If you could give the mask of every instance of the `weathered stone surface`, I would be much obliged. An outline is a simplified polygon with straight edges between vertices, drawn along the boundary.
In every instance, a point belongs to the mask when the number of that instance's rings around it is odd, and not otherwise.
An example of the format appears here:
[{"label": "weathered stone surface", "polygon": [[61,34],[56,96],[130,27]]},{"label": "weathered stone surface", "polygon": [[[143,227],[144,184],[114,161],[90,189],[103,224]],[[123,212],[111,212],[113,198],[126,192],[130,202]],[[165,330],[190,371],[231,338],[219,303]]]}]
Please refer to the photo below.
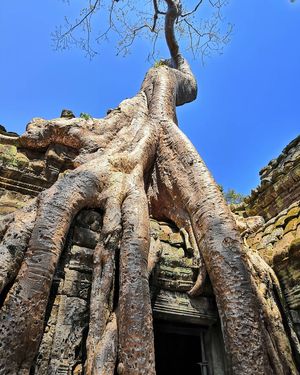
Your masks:
[{"label": "weathered stone surface", "polygon": [[171,244],[177,246],[175,245],[179,246],[183,244],[184,242],[183,238],[182,237],[180,232],[178,233],[171,233],[170,236],[170,242]]},{"label": "weathered stone surface", "polygon": [[[78,215],[74,224],[75,228],[72,232],[72,236],[67,243],[61,260],[55,276],[52,288],[53,304],[48,306],[48,315],[44,333],[37,358],[34,373],[42,375],[47,374],[82,374],[85,360],[84,346],[88,327],[89,317],[89,302],[92,279],[93,257],[93,248],[95,247],[98,234],[90,229],[95,224],[90,218],[94,218],[96,223],[100,215],[97,211],[85,210]],[[82,244],[87,244],[91,247],[83,247]],[[83,222],[85,227],[80,226]],[[82,246],[77,246],[79,242]],[[89,221],[90,226],[86,225]]]},{"label": "weathered stone surface", "polygon": [[300,311],[300,238],[295,238],[290,244],[285,251],[280,253],[274,257],[274,268],[279,277],[281,283],[290,309]]},{"label": "weathered stone surface", "polygon": [[246,240],[249,246],[259,251],[260,255],[271,265],[273,264],[273,258],[281,253],[286,253],[292,241],[298,236],[297,229],[300,224],[300,202],[298,201],[293,203],[290,207],[280,212],[277,216],[266,222],[264,226],[256,233],[246,235]]},{"label": "weathered stone surface", "polygon": [[172,291],[189,291],[193,286],[196,280],[199,266],[198,259],[194,257],[190,258],[190,252],[187,247],[191,247],[190,242],[186,243],[179,229],[173,226],[170,226],[166,223],[151,221],[151,233],[153,237],[161,239],[161,253],[159,263],[156,270],[154,270],[155,274],[155,284],[160,288]]},{"label": "weathered stone surface", "polygon": [[[0,136],[0,187],[11,190],[18,191],[24,194],[35,195],[55,182],[61,173],[73,167],[73,161],[79,153],[71,147],[67,147],[63,145],[55,144],[51,144],[43,151],[37,151],[33,149],[21,148],[18,143],[18,138],[10,136],[6,133]],[[40,119],[36,119],[37,123],[42,123],[46,120]]]},{"label": "weathered stone surface", "polygon": [[81,228],[75,227],[74,232],[74,243],[77,245],[93,249],[96,245],[98,241],[100,235],[91,230],[86,228]]},{"label": "weathered stone surface", "polygon": [[300,200],[300,135],[286,146],[279,157],[270,161],[267,167],[263,168],[260,172],[261,184],[257,189],[252,191],[245,208],[248,216],[261,215],[267,220],[268,220],[277,215],[283,210],[290,206],[294,202]]},{"label": "weathered stone surface", "polygon": [[2,125],[0,125],[0,134],[3,135],[14,137],[17,137],[18,135],[18,134],[14,132],[10,132],[6,130],[6,128]]},{"label": "weathered stone surface", "polygon": [[[72,236],[68,241],[54,279],[52,290],[52,302],[49,306],[44,333],[41,343],[34,370],[34,375],[51,374],[83,374],[85,358],[84,348],[89,318],[89,312],[88,308],[92,278],[94,248],[97,242],[98,233],[102,220],[101,214],[93,210],[82,210],[76,217]],[[183,239],[179,229],[167,223],[160,223],[151,219],[151,234],[154,239],[161,237],[166,238],[162,234],[168,235],[168,242],[161,241],[162,252],[159,262],[153,271],[152,288],[160,292],[153,294],[153,309],[155,318],[170,321],[200,325],[213,325],[217,323],[218,316],[213,296],[210,291],[209,295],[195,298],[189,297],[186,293],[193,285],[197,277],[197,259],[185,257],[187,245]],[[172,241],[169,235],[174,235]]]},{"label": "weathered stone surface", "polygon": [[155,299],[154,308],[154,315],[156,318],[171,321],[202,325],[212,325],[216,323],[218,319],[215,303],[213,299],[208,297],[192,298],[185,293],[179,292],[173,292],[162,289]]},{"label": "weathered stone surface", "polygon": [[11,191],[1,188],[0,189],[0,217],[13,212],[18,209],[23,207],[24,205],[28,204],[31,198],[29,195],[25,195],[15,191]]}]

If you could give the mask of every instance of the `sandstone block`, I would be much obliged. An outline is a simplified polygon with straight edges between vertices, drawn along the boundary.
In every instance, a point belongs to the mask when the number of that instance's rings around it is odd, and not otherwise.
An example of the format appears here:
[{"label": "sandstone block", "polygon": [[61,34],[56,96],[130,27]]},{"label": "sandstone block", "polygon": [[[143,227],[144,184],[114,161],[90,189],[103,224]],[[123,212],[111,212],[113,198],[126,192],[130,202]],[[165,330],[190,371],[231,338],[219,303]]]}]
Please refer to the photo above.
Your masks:
[{"label": "sandstone block", "polygon": [[76,226],[74,229],[73,242],[77,245],[84,247],[90,248],[91,249],[95,248],[95,247],[98,242],[99,238],[99,234],[96,233],[86,228],[78,227]]}]

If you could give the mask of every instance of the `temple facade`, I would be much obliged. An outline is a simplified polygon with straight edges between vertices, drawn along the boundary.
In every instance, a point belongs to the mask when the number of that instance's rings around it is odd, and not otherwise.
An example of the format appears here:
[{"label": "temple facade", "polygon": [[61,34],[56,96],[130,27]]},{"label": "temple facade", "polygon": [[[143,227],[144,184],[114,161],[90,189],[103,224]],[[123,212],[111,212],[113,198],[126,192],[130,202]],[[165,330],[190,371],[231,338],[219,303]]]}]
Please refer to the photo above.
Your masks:
[{"label": "temple facade", "polygon": [[[222,331],[213,291],[208,276],[200,296],[191,296],[189,292],[197,280],[199,264],[199,256],[193,247],[193,241],[184,229],[176,227],[173,223],[160,221],[153,216],[150,223],[151,239],[151,249],[150,254],[153,258],[153,268],[149,278],[153,313],[156,365],[157,375],[173,374],[206,375],[223,375],[227,374]],[[102,212],[92,209],[84,209],[75,218],[69,232],[61,258],[54,277],[46,315],[44,331],[39,350],[32,373],[42,375],[48,374],[75,375],[83,374],[85,358],[85,345],[89,321],[89,302],[92,276],[93,252],[99,238],[102,222]],[[278,278],[297,333],[300,339],[300,136],[289,144],[276,159],[272,160],[260,173],[261,183],[242,204],[231,208],[235,214],[243,220],[253,216],[263,217],[259,226],[252,227],[246,223],[242,233],[246,245],[256,251],[274,270]],[[0,128],[0,218],[26,205],[69,170],[72,160],[77,156],[75,150],[54,143],[42,152],[19,148],[17,136]],[[2,305],[5,296],[5,291],[0,297]]]}]

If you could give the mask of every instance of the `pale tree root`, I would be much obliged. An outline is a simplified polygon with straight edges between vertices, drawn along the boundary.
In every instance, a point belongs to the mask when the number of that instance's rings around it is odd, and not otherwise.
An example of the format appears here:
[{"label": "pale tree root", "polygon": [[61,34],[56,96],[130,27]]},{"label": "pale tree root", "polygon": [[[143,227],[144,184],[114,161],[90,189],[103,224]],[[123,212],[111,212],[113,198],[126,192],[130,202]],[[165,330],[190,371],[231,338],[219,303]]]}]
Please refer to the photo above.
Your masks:
[{"label": "pale tree root", "polygon": [[[115,294],[115,288],[116,266],[117,253],[119,250],[121,233],[122,229],[121,224],[121,215],[122,191],[117,196],[110,198],[106,204],[100,240],[94,251],[93,260],[93,277],[90,300],[90,308],[89,331],[86,344],[87,350],[87,358],[85,368],[85,375],[95,375],[99,374],[103,375],[114,374],[116,364],[117,348],[117,331],[116,314],[113,313]],[[112,359],[115,359],[114,365],[112,367]]]},{"label": "pale tree root", "polygon": [[106,361],[107,359],[105,354],[107,350],[104,337],[111,335],[107,332],[113,309],[115,266],[115,260],[116,248],[105,248],[102,243],[99,243],[95,249],[93,275],[93,280],[90,301],[90,308],[89,331],[86,344],[87,352],[87,358],[85,366],[85,373],[88,375],[102,374],[102,370],[106,368]]},{"label": "pale tree root", "polygon": [[92,374],[95,375],[114,375],[115,373],[117,359],[118,347],[118,336],[117,321],[116,314],[112,313],[109,318],[106,325],[104,333],[95,350],[97,354],[94,359],[94,364]]},{"label": "pale tree root", "polygon": [[161,243],[158,237],[157,238],[153,238],[151,235],[150,241],[147,270],[148,270],[148,277],[150,277],[154,269],[158,263],[160,259],[162,252],[162,248]]},{"label": "pale tree root", "polygon": [[64,243],[67,234],[72,220],[79,210],[85,206],[98,206],[97,195],[99,188],[96,177],[92,172],[76,170],[60,180],[40,196],[40,202],[35,223],[27,251],[19,272],[0,312],[1,347],[0,352],[0,374],[28,374],[39,345],[43,330],[45,313],[53,277]]},{"label": "pale tree root", "polygon": [[[132,254],[122,262],[120,268],[129,275],[133,271],[136,287],[130,292],[131,285],[124,281],[123,295],[120,299],[121,320],[133,316],[133,321],[145,329],[148,345],[137,336],[137,343],[151,347],[146,356],[150,357],[154,369],[154,355],[151,312],[146,263],[149,244],[149,228],[143,238],[133,236],[133,245],[128,237],[132,230],[130,220],[140,233],[140,225],[136,223],[136,219],[129,216],[130,210],[123,211],[122,201],[129,201],[133,190],[139,185],[141,192],[134,197],[142,200],[142,207],[147,206],[143,177],[153,165],[156,146],[156,123],[149,121],[145,122],[145,95],[139,95],[142,114],[123,124],[119,134],[121,141],[111,140],[115,145],[106,152],[102,149],[96,158],[72,171],[59,180],[49,189],[40,195],[36,221],[31,236],[25,258],[14,283],[5,300],[0,315],[0,327],[3,339],[0,351],[0,374],[28,374],[37,351],[43,330],[45,312],[49,296],[53,276],[59,260],[67,233],[74,216],[84,207],[96,207],[105,210],[102,241],[96,249],[94,277],[92,290],[91,311],[92,316],[88,341],[88,358],[87,367],[88,371],[97,373],[104,358],[105,345],[109,332],[113,332],[111,323],[114,272],[114,265],[112,261],[115,255],[107,252],[112,250],[116,253],[120,226],[121,212],[124,220],[128,217],[127,235],[124,240],[125,251]],[[44,145],[43,140],[38,140],[47,133],[47,129],[33,127],[30,133],[22,137],[23,144],[27,140],[32,147]],[[129,366],[127,352],[129,346],[121,344],[122,348],[119,352],[124,364],[125,368]],[[137,267],[144,267],[141,271],[131,266],[133,251],[139,251]],[[127,291],[131,296],[133,309],[129,312],[126,300]],[[60,134],[53,125],[49,131],[53,140]],[[144,300],[143,315],[138,312],[140,306],[139,297]],[[148,211],[144,209],[143,214],[148,226]],[[99,316],[101,314],[102,324],[95,328]],[[119,331],[125,335],[125,320]],[[108,304],[102,305],[98,312],[100,299]],[[63,137],[62,141],[66,141],[68,137]],[[150,367],[148,359],[146,369]],[[137,280],[141,274],[142,281]],[[98,295],[99,287],[102,294]],[[139,203],[132,201],[134,205]]]},{"label": "pale tree root", "polygon": [[[296,355],[299,357],[300,351],[300,344],[293,327],[291,319],[285,305],[278,280],[272,268],[260,257],[258,253],[248,248],[247,251],[247,258],[252,277],[252,281],[256,291],[260,304],[259,304],[263,315],[263,319],[266,344],[271,361],[270,361],[272,369],[274,375],[294,375],[298,374],[293,358],[291,345],[285,329],[289,329],[290,339]],[[284,319],[286,322],[288,327],[284,327]]]},{"label": "pale tree root", "polygon": [[5,296],[1,294],[9,285],[15,278],[19,270],[24,257],[33,228],[36,217],[37,207],[37,201],[35,200],[27,206],[9,215],[8,220],[3,220],[2,237],[0,248],[0,294],[2,301]]},{"label": "pale tree root", "polygon": [[124,375],[142,375],[144,374],[155,375],[153,327],[147,265],[148,261],[149,241],[149,221],[148,204],[142,177],[140,175],[132,187],[122,206],[123,230],[120,258],[120,289],[118,322],[119,336],[118,373]]},{"label": "pale tree root", "polygon": [[198,258],[199,265],[198,274],[196,281],[193,287],[187,292],[189,296],[194,297],[198,296],[202,294],[207,276],[207,273],[205,264],[203,256],[199,248],[195,238],[192,226],[191,227],[191,223],[188,227],[188,231],[185,230],[186,234],[186,243],[190,242],[190,246],[194,249],[194,254],[193,254],[196,258],[197,259]]},{"label": "pale tree root", "polygon": [[[160,140],[157,163],[153,180],[159,187],[154,187],[153,191],[158,190],[165,201],[165,206],[169,205],[175,211],[185,210],[190,218],[198,245],[204,259],[206,268],[212,284],[222,325],[224,339],[229,365],[234,375],[269,375],[273,374],[269,350],[266,346],[266,339],[259,306],[260,302],[253,287],[250,276],[250,271],[246,258],[246,252],[234,221],[221,193],[203,162],[194,148],[188,140],[172,122],[165,122]],[[151,203],[153,208],[160,215],[160,205],[153,198]],[[278,355],[279,361],[284,364],[283,356],[289,355],[285,352]],[[172,178],[176,174],[176,179]]]},{"label": "pale tree root", "polygon": [[201,254],[199,261],[199,266],[198,275],[195,283],[193,287],[187,292],[189,296],[194,297],[201,295],[203,291],[205,282],[206,280],[207,273],[205,263],[203,258]]}]

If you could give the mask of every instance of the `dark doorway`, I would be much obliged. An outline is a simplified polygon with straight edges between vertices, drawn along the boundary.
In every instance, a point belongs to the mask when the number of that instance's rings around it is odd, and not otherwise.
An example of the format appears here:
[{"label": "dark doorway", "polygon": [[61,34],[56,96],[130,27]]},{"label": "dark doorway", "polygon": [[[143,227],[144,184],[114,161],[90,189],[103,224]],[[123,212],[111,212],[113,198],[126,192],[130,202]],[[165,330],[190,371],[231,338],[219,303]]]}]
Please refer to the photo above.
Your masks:
[{"label": "dark doorway", "polygon": [[204,343],[205,329],[188,325],[181,325],[169,323],[156,322],[154,326],[155,340],[155,351],[156,371],[157,375],[209,375],[208,363],[207,362]]}]

